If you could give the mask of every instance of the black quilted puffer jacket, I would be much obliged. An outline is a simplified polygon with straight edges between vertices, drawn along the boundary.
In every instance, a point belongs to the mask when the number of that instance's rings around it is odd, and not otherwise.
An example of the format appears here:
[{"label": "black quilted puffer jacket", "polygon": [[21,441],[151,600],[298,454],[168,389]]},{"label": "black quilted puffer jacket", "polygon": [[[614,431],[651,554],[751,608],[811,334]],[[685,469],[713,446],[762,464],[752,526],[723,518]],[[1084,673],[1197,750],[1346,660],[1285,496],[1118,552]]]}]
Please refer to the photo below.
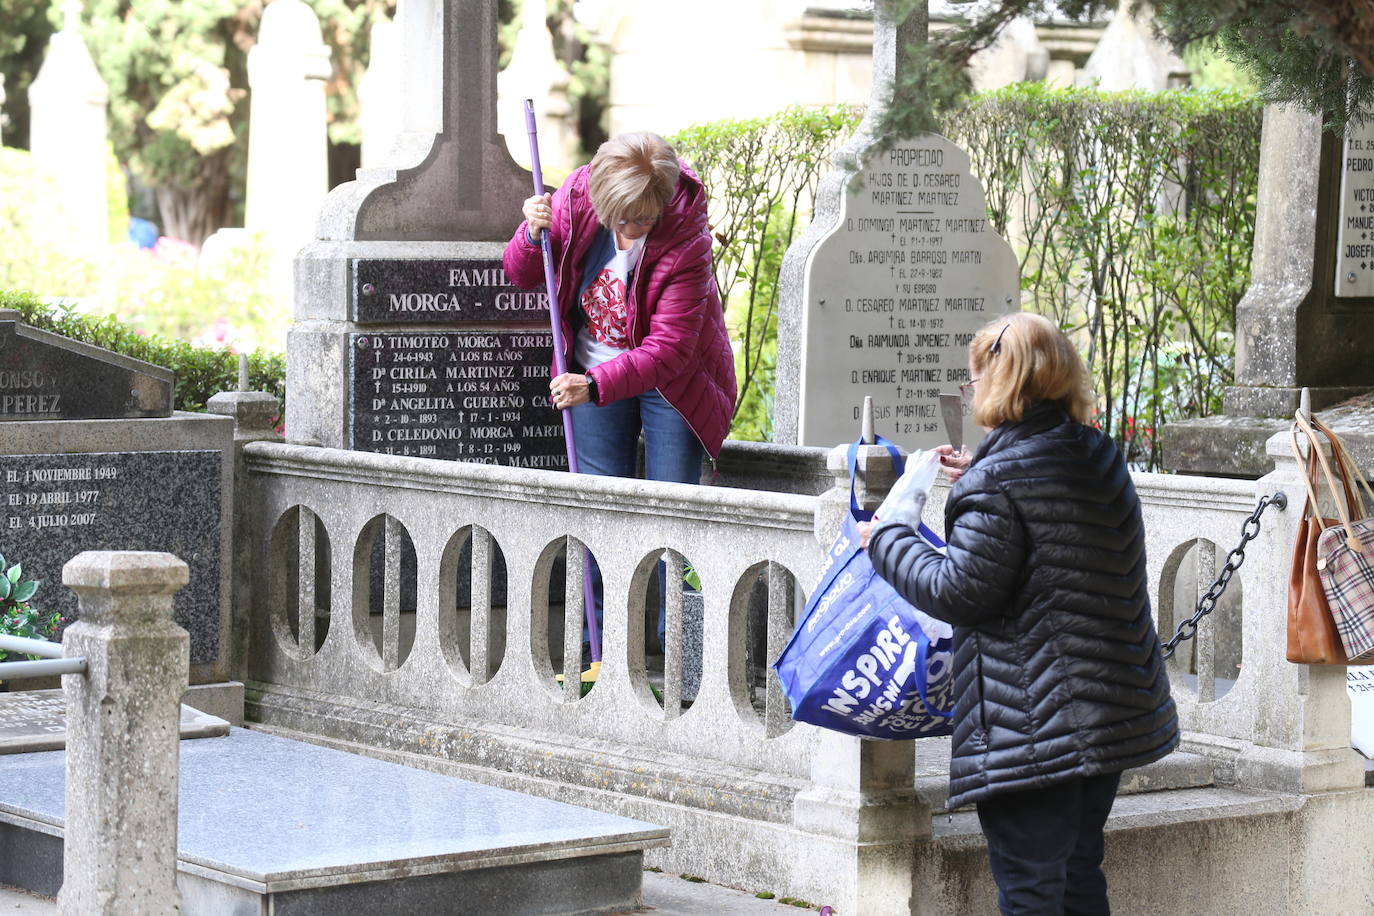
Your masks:
[{"label": "black quilted puffer jacket", "polygon": [[955,709],[949,807],[973,803],[998,793],[1044,787],[1064,780],[1129,769],[1163,757],[1179,743],[1179,726],[1149,605],[1143,525],[1138,497],[1118,448],[1102,431],[1072,421],[1056,403],[1036,404],[1020,422],[1003,424],[986,436],[967,473],[953,486],[946,508],[947,552],[943,557],[902,524],[878,527],[868,548],[875,568],[912,604],[954,626]]}]

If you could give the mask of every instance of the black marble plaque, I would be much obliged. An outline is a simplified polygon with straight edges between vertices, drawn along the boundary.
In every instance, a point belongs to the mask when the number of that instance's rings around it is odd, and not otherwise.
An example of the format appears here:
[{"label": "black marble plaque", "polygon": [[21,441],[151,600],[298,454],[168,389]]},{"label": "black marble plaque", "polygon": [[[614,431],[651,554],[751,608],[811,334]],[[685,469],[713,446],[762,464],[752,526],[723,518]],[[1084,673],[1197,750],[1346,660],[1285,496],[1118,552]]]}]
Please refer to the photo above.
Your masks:
[{"label": "black marble plaque", "polygon": [[433,322],[526,322],[546,320],[548,313],[542,284],[535,290],[524,290],[511,285],[498,258],[481,259],[353,259],[352,264],[352,320],[359,323]]},{"label": "black marble plaque", "polygon": [[537,329],[393,332],[350,335],[349,442],[353,449],[408,456],[429,457],[548,469],[566,469],[567,461],[561,414],[549,404],[548,391],[552,345],[550,332]]},{"label": "black marble plaque", "polygon": [[26,577],[41,582],[32,604],[74,620],[77,615],[77,597],[62,584],[62,568],[68,560],[85,550],[168,551],[183,560],[190,568],[190,583],[175,595],[175,621],[191,634],[190,662],[213,662],[218,656],[220,605],[221,452],[212,450],[0,456],[0,551],[9,563],[21,563]]},{"label": "black marble plaque", "polygon": [[163,368],[27,326],[15,320],[0,319],[0,421],[166,417],[172,414],[173,373]]}]

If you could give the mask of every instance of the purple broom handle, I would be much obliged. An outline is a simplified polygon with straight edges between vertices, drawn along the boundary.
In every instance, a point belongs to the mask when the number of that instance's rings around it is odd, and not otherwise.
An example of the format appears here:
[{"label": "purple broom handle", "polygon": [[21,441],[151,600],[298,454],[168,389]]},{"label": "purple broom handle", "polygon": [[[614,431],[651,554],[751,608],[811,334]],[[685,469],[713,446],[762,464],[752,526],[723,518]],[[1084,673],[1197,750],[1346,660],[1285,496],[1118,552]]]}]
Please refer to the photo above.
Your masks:
[{"label": "purple broom handle", "polygon": [[[541,234],[540,240],[545,274],[546,293],[550,314],[555,375],[563,375],[567,370],[560,306],[558,302],[556,273],[550,242],[549,233],[546,229]],[[599,624],[596,617],[589,551],[583,551],[583,587],[584,611],[592,662],[600,662],[602,658]],[[538,147],[536,119],[532,99],[526,99],[524,103],[525,122],[529,140],[535,196],[541,196],[545,193]],[[574,443],[573,419],[570,410],[561,410],[570,473],[579,473]],[[566,679],[569,667],[565,661],[564,666]]]}]

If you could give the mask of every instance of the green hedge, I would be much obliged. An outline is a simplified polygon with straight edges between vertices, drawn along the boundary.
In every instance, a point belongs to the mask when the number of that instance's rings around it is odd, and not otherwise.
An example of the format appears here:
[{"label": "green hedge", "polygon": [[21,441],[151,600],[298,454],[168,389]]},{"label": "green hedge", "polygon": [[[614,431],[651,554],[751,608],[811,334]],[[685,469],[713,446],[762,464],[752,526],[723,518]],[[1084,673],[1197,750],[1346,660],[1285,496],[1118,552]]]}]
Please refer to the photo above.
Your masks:
[{"label": "green hedge", "polygon": [[973,170],[986,187],[988,212],[998,231],[1015,243],[1020,260],[1023,307],[1050,316],[1076,338],[1095,382],[1099,403],[1098,425],[1113,436],[1134,466],[1156,470],[1161,457],[1157,429],[1170,421],[1219,413],[1223,389],[1233,380],[1235,308],[1248,286],[1254,232],[1262,104],[1256,96],[1221,91],[1105,92],[1024,84],[974,96],[964,108],[945,117],[945,134],[970,153]]},{"label": "green hedge", "polygon": [[[175,373],[174,406],[178,410],[203,411],[209,398],[220,392],[237,390],[239,356],[229,350],[196,348],[186,342],[136,333],[111,316],[98,317],[81,314],[66,304],[48,305],[28,293],[0,290],[0,308],[17,309],[24,323],[169,369]],[[255,351],[249,355],[249,389],[273,393],[285,405],[285,357],[279,354]]]},{"label": "green hedge", "polygon": [[851,106],[839,105],[819,108],[792,107],[768,117],[713,122],[688,128],[670,138],[678,153],[693,165],[708,189],[711,225],[716,241],[714,248],[715,275],[731,328],[740,385],[731,434],[735,439],[772,440],[779,272],[786,249],[809,221],[816,188],[839,144],[858,125],[863,110]]},{"label": "green hedge", "polygon": [[[969,152],[995,228],[1013,243],[1020,261],[1024,308],[1049,315],[1074,336],[1092,373],[1099,398],[1098,423],[1115,438],[1135,467],[1156,468],[1160,459],[1155,429],[1170,420],[1214,414],[1233,371],[1235,307],[1248,285],[1257,189],[1261,103],[1253,96],[1218,91],[1104,92],[1023,84],[973,96],[958,110],[941,114],[944,134]],[[809,222],[816,186],[835,150],[853,130],[861,112],[850,108],[790,109],[769,118],[717,122],[694,127],[672,138],[680,154],[696,165],[710,192],[717,281],[728,298],[742,384],[732,437],[771,439],[777,288],[783,250]]]}]

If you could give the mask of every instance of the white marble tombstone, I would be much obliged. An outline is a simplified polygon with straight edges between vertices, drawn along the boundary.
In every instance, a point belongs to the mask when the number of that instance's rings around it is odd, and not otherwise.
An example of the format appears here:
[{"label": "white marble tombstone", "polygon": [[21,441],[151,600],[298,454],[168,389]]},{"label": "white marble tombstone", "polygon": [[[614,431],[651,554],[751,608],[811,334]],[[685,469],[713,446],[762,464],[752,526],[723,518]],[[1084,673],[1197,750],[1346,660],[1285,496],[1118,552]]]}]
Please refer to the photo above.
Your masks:
[{"label": "white marble tombstone", "polygon": [[[873,397],[875,430],[909,450],[927,448],[950,441],[941,421],[939,394],[956,393],[967,378],[967,351],[973,333],[996,317],[1019,309],[1018,267],[1010,246],[990,227],[982,187],[969,171],[969,155],[941,136],[927,134],[868,152],[863,168],[842,198],[840,220],[809,254],[802,294],[798,444],[828,446],[855,438],[865,396]],[[972,448],[982,434],[966,417],[963,441]]]},{"label": "white marble tombstone", "polygon": [[300,0],[275,0],[266,6],[259,29],[259,42],[249,51],[250,117],[245,228],[264,233],[272,247],[283,251],[287,259],[313,238],[316,215],[327,193],[327,143],[324,81],[330,76],[329,49],[322,41],[319,23],[313,11]]},{"label": "white marble tombstone", "polygon": [[521,7],[521,24],[508,66],[497,76],[497,130],[503,134],[512,157],[519,164],[528,167],[531,161],[522,105],[525,99],[533,99],[538,126],[541,164],[553,173],[564,173],[574,168],[577,140],[568,94],[569,76],[555,56],[552,39],[545,18],[546,3],[542,0],[523,0]]},{"label": "white marble tombstone", "polygon": [[1080,77],[1085,84],[1094,84],[1103,91],[1144,90],[1157,91],[1185,84],[1190,69],[1167,43],[1155,36],[1152,16],[1146,11],[1132,11],[1130,2],[1122,2],[1084,66]]},{"label": "white marble tombstone", "polygon": [[64,27],[52,36],[42,65],[28,90],[31,110],[30,148],[35,166],[52,176],[59,198],[54,202],[71,248],[91,252],[109,243],[109,225],[107,178],[107,112],[108,91],[78,30],[81,4],[75,0],[64,3]]},{"label": "white marble tombstone", "polygon": [[389,21],[373,23],[369,35],[369,64],[358,86],[361,135],[361,168],[372,168],[381,165],[392,150],[403,128],[404,102],[399,24]]}]

